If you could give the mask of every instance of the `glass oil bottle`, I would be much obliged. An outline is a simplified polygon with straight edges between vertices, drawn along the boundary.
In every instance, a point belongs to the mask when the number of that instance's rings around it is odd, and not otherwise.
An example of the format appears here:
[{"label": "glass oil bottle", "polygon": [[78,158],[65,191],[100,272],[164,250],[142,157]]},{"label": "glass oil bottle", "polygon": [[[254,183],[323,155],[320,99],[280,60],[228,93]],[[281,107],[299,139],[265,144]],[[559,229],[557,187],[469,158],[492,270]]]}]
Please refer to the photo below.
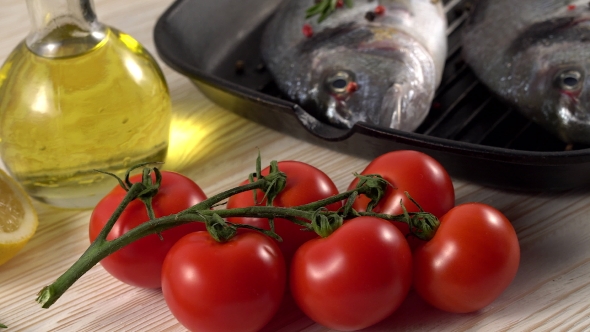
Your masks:
[{"label": "glass oil bottle", "polygon": [[94,206],[117,182],[109,176],[95,171],[102,170],[122,176],[129,167],[138,163],[163,161],[167,154],[171,111],[168,87],[160,69],[150,54],[131,36],[98,22],[95,15],[92,0],[26,0],[33,28],[29,35],[11,53],[0,70],[0,154],[7,169],[23,186],[32,197],[51,205],[68,208],[86,208]]}]

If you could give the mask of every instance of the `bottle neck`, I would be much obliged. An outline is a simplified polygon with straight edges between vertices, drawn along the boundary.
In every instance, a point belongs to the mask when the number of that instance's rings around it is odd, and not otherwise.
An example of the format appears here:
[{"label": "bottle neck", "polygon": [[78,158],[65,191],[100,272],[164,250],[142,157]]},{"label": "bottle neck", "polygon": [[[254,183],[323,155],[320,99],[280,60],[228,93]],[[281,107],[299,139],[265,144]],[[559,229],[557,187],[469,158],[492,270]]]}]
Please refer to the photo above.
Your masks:
[{"label": "bottle neck", "polygon": [[106,27],[99,23],[94,12],[93,0],[26,0],[32,27],[31,31],[24,42],[31,51],[40,56],[54,58],[75,56],[90,51],[102,42],[106,35]]}]

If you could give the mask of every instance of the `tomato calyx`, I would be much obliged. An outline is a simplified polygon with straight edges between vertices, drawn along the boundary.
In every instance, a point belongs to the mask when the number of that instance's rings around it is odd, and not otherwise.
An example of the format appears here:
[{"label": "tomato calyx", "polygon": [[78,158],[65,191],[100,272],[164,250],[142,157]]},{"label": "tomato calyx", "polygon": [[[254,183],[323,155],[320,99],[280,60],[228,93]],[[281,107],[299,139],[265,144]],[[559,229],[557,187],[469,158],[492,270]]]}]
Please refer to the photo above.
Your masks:
[{"label": "tomato calyx", "polygon": [[[157,194],[161,184],[162,179],[162,175],[157,167],[149,168],[144,166],[155,164],[163,164],[160,162],[148,162],[144,163],[141,163],[131,167],[126,172],[124,180],[112,173],[99,170],[95,171],[114,177],[118,181],[120,186],[127,192],[128,192],[134,184],[130,180],[131,172],[143,166],[142,173],[142,182],[139,184],[143,186],[141,191],[138,193],[136,198],[140,199],[145,205],[150,219],[155,219],[155,216],[152,205],[152,198]],[[152,170],[155,176],[155,183],[151,176]]]},{"label": "tomato calyx", "polygon": [[[105,174],[111,176],[117,180],[119,184],[124,190],[128,192],[134,183],[130,182],[131,173],[135,170],[143,167],[142,172],[142,183],[145,187],[143,191],[138,194],[138,198],[147,198],[155,196],[161,184],[162,177],[160,172],[157,167],[149,168],[144,166],[156,164],[162,164],[162,162],[148,162],[144,163],[141,163],[133,166],[126,171],[124,180],[120,178],[116,175],[107,171],[97,170],[94,171]],[[155,184],[152,179],[150,174],[153,170],[156,179]]]},{"label": "tomato calyx", "polygon": [[206,229],[212,238],[218,242],[223,243],[228,241],[238,234],[238,228],[243,228],[257,231],[262,233],[280,242],[282,240],[280,236],[272,230],[268,230],[245,224],[237,224],[228,222],[217,213],[213,213],[212,215],[208,216],[203,216],[205,223]]},{"label": "tomato calyx", "polygon": [[371,212],[385,194],[385,190],[388,185],[394,187],[380,175],[376,174],[361,175],[355,172],[354,177],[360,178],[355,189],[366,187],[366,188],[363,192],[364,195],[368,197],[370,201],[367,206],[366,211]]},{"label": "tomato calyx", "polygon": [[331,234],[343,224],[344,220],[342,216],[337,213],[331,213],[325,214],[323,209],[317,210],[312,214],[311,221],[311,227],[319,236],[323,238],[327,237]]},{"label": "tomato calyx", "polygon": [[[265,179],[265,184],[262,189],[265,194],[262,200],[266,199],[267,203],[266,206],[272,206],[273,201],[281,191],[285,188],[286,184],[286,174],[280,171],[278,167],[278,162],[275,160],[271,161],[269,169],[269,173],[266,177],[262,175],[261,157],[259,152],[256,162],[256,173],[251,173],[249,176],[249,182],[254,183],[258,179]],[[258,202],[257,195],[257,191],[253,189],[254,202]]]},{"label": "tomato calyx", "polygon": [[414,213],[410,215],[407,210],[401,199],[400,202],[403,212],[403,214],[410,229],[411,235],[423,240],[427,241],[433,238],[436,232],[440,225],[440,221],[433,215],[424,211],[420,205],[410,196],[408,192],[404,192],[408,199],[418,207],[419,211]]},{"label": "tomato calyx", "polygon": [[224,219],[217,214],[213,214],[213,215],[205,218],[205,222],[206,228],[211,237],[217,241],[221,243],[226,242],[237,234],[237,228],[230,225],[226,223]]},{"label": "tomato calyx", "polygon": [[[280,171],[276,160],[271,161],[269,168],[269,174],[265,176],[262,175],[261,157],[259,152],[256,162],[256,173],[251,173],[248,178],[250,183],[254,183],[258,179],[264,179],[262,191],[264,192],[263,202],[266,198],[266,206],[273,206],[274,200],[285,187],[287,182],[286,175],[285,173]],[[274,221],[274,217],[270,216],[268,220],[270,227],[271,233],[278,237],[275,232]],[[257,190],[252,190],[254,202],[259,202],[258,199]]]}]

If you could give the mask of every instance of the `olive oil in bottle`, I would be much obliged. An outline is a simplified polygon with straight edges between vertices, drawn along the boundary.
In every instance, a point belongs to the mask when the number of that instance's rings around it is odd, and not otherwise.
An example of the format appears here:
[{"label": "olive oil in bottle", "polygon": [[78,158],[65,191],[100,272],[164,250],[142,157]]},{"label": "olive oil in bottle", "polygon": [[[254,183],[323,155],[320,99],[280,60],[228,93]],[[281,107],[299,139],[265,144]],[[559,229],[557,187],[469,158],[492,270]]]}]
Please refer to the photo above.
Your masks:
[{"label": "olive oil in bottle", "polygon": [[[150,54],[131,36],[97,22],[93,14],[91,0],[28,0],[29,10],[35,26],[32,33],[13,51],[0,70],[0,154],[7,169],[24,187],[32,197],[52,205],[70,208],[92,207],[117,183],[113,178],[95,170],[107,171],[122,176],[129,167],[138,163],[164,161],[167,152],[170,121],[170,100],[167,85],[159,67]],[[47,23],[47,12],[54,19]],[[45,17],[37,11],[45,8]]]}]

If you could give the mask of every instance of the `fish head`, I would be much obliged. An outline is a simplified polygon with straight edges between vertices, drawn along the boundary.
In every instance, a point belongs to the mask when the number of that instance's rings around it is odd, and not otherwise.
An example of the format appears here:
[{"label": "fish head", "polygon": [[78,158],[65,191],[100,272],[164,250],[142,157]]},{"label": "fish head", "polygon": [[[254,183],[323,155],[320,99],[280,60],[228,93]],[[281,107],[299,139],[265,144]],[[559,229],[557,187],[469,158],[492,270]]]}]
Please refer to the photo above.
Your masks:
[{"label": "fish head", "polygon": [[506,92],[512,102],[522,105],[521,110],[531,119],[555,134],[566,142],[590,142],[590,18],[586,19],[567,17],[557,19],[534,26],[513,43],[511,51],[511,60],[506,62],[511,68],[508,76],[503,78]]},{"label": "fish head", "polygon": [[299,50],[304,65],[302,78],[298,83],[298,94],[297,99],[305,109],[332,124],[339,127],[349,128],[358,122],[365,122],[384,127],[410,131],[416,129],[428,113],[436,85],[436,74],[432,57],[425,48],[407,33],[387,27],[355,27],[331,32],[328,39],[316,36]]}]

